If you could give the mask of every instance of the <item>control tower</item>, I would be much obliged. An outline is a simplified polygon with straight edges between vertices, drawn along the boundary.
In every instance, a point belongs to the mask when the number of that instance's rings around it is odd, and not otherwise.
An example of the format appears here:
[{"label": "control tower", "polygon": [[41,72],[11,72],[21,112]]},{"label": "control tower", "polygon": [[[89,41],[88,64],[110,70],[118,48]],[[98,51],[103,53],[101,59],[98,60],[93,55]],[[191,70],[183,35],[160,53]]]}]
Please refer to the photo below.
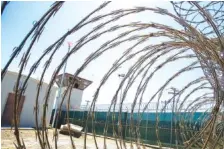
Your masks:
[{"label": "control tower", "polygon": [[[88,80],[87,80],[83,78],[77,77],[75,77],[75,82],[72,89],[71,93],[70,104],[70,110],[75,109],[80,109],[80,106],[82,101],[82,97],[84,89],[85,89],[93,82]],[[58,105],[57,107],[59,108],[62,98],[63,95],[62,95],[67,88],[69,84],[72,80],[73,79],[73,75],[68,73],[65,73],[61,88],[61,98],[58,99]],[[68,98],[69,96],[69,91],[66,96],[62,106],[62,110],[66,110]],[[63,74],[61,74],[56,77],[56,83],[58,87],[60,87],[61,81]],[[57,99],[58,97],[58,92],[57,90],[56,97]],[[55,101],[54,104],[53,109],[55,109]]]}]

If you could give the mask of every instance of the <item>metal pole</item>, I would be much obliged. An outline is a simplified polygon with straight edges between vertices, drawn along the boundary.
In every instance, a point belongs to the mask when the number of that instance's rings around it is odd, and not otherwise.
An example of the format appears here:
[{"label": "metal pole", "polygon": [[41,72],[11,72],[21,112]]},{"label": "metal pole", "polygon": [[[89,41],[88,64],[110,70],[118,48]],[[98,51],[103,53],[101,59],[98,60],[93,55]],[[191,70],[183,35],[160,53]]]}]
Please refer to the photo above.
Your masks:
[{"label": "metal pole", "polygon": [[172,135],[173,127],[173,116],[175,105],[175,97],[177,93],[177,89],[172,87],[171,90],[172,88],[173,92],[168,92],[169,94],[173,94],[173,102],[172,107],[171,120],[171,127],[170,140],[170,144],[172,144],[172,137],[173,133]]},{"label": "metal pole", "polygon": [[75,124],[74,120],[75,114],[75,110],[74,108],[72,119],[72,123]]},{"label": "metal pole", "polygon": [[127,133],[126,135],[128,123],[128,111],[129,113],[128,108],[126,105],[126,113],[127,111],[126,117],[125,130],[125,134],[124,138],[126,138],[126,137]]},{"label": "metal pole", "polygon": [[[82,125],[84,128],[84,124],[85,112],[87,111],[88,103],[91,101],[87,100],[86,99],[86,103],[87,103],[85,108],[84,106],[83,112]],[[86,129],[87,129],[88,132],[88,124]],[[87,114],[88,116],[88,113]],[[88,122],[87,121],[87,123],[88,123]]]},{"label": "metal pole", "polygon": [[[66,69],[67,64],[67,60],[66,60],[63,73],[62,76],[62,77],[59,88],[58,94],[56,98],[55,105],[54,117],[53,118],[52,125],[53,127],[55,122],[56,116],[57,112],[58,114],[57,104],[58,106],[58,101],[61,97],[61,89],[63,84],[64,76]],[[68,53],[70,50],[70,44],[68,44]]]},{"label": "metal pole", "polygon": [[148,126],[149,116],[149,107],[147,107],[147,116],[146,127],[146,131],[145,135],[146,133],[145,138],[147,144],[148,142],[147,143],[147,138],[148,132],[147,134],[148,130]]},{"label": "metal pole", "polygon": [[171,136],[170,140],[171,138],[170,142],[172,145],[172,140],[173,126],[173,115],[174,111],[175,97],[175,91],[177,90],[174,90],[174,94],[172,108],[171,121]]},{"label": "metal pole", "polygon": [[88,107],[88,103],[91,101],[87,100],[86,99],[87,104],[86,105],[86,111]]}]

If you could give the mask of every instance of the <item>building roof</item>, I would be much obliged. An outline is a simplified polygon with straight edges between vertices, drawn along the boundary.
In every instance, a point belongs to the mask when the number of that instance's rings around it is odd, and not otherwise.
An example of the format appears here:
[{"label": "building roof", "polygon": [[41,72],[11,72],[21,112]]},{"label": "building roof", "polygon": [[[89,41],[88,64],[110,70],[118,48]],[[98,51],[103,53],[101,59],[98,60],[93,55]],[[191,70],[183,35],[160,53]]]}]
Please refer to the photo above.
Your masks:
[{"label": "building roof", "polygon": [[[78,83],[78,86],[74,87],[81,90],[83,90],[89,86],[92,82],[92,81],[79,77],[75,77],[75,84],[73,85],[77,85]],[[73,75],[69,73],[65,73],[64,81],[63,82],[63,86],[68,86],[70,79],[71,78],[74,76],[75,75]],[[62,75],[61,73],[60,76],[59,74],[56,78],[56,81],[55,81],[57,85],[58,86],[54,85],[53,87],[57,87],[55,88],[59,87],[61,81]],[[9,70],[5,73],[7,74],[16,75],[18,75],[18,72],[10,71]],[[39,83],[40,80],[30,77],[29,80],[36,81],[34,82]],[[22,77],[26,77],[25,78],[28,76],[23,74],[22,73]],[[43,84],[48,85],[48,83],[44,82],[43,83]]]},{"label": "building roof", "polygon": [[[17,75],[18,75],[18,72],[12,71],[7,70],[6,73],[6,74]],[[30,77],[29,76],[29,80],[33,81],[37,83],[39,83],[40,80]],[[42,80],[42,84],[48,85],[48,83],[47,83],[43,81]],[[22,73],[22,77],[26,77],[25,78],[28,76],[23,74]],[[57,88],[57,86],[55,85],[51,86]]]},{"label": "building roof", "polygon": [[[92,81],[82,78],[77,76],[76,78],[75,76],[75,82],[73,87],[78,89],[83,90],[89,86],[92,82]],[[72,80],[74,76],[74,75],[69,73],[65,73],[64,76],[63,82],[62,83],[62,87],[64,86],[68,86],[69,84]],[[61,81],[63,74],[61,74],[56,77],[56,81],[55,81],[58,86],[60,86]]]}]

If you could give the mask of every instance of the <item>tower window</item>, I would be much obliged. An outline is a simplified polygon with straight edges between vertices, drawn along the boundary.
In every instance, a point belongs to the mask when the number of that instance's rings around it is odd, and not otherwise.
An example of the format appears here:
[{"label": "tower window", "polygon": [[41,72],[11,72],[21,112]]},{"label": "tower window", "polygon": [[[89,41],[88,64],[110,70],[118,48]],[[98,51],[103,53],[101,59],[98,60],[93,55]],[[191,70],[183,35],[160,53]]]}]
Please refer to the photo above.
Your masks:
[{"label": "tower window", "polygon": [[74,88],[78,88],[79,86],[78,82],[77,84],[76,82],[74,85]]},{"label": "tower window", "polygon": [[69,81],[72,82],[73,78],[74,77],[69,77]]}]

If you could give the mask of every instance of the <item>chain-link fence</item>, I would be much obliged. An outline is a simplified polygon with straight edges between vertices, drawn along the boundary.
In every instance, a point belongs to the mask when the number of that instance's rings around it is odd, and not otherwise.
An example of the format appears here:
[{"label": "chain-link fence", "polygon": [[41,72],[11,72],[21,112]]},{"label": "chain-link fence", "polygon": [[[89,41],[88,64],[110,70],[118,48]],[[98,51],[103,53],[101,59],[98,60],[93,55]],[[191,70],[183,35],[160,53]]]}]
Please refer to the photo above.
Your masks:
[{"label": "chain-link fence", "polygon": [[[143,112],[142,113],[143,109],[139,109],[135,108],[133,113],[130,112],[131,108],[129,104],[123,104],[124,108],[122,110],[120,118],[119,115],[119,105],[116,105],[114,109],[109,112],[107,106],[109,107],[109,105],[96,105],[96,109],[93,114],[92,118],[87,119],[88,111],[89,113],[87,106],[83,106],[79,109],[74,109],[69,111],[69,122],[73,124],[81,126],[86,129],[88,133],[94,133],[98,135],[116,138],[121,138],[127,141],[136,141],[140,138],[140,142],[146,144],[156,145],[159,143],[157,141],[158,139],[156,134],[158,130],[160,140],[163,146],[175,147],[178,146],[182,147],[183,142],[181,134],[182,131],[180,127],[182,123],[185,123],[185,132],[191,134],[196,134],[200,129],[202,125],[202,117],[206,117],[206,112],[200,112],[188,113],[172,111],[172,105],[170,106],[167,105],[166,108],[161,111],[163,106],[162,106],[157,110],[161,112],[156,112],[156,109],[150,108]],[[60,116],[57,127],[60,128],[60,124],[65,124],[68,122],[67,117],[67,111],[61,111]],[[156,121],[158,115],[159,120],[158,129],[156,127]],[[121,120],[121,125],[119,125],[119,117]],[[119,126],[121,126],[120,134],[119,131]],[[108,129],[105,131],[106,124]],[[99,109],[100,107],[104,107],[104,109]],[[54,111],[53,109],[52,114],[53,116]],[[133,127],[131,125],[133,121]],[[153,103],[150,105],[153,106]]]}]

